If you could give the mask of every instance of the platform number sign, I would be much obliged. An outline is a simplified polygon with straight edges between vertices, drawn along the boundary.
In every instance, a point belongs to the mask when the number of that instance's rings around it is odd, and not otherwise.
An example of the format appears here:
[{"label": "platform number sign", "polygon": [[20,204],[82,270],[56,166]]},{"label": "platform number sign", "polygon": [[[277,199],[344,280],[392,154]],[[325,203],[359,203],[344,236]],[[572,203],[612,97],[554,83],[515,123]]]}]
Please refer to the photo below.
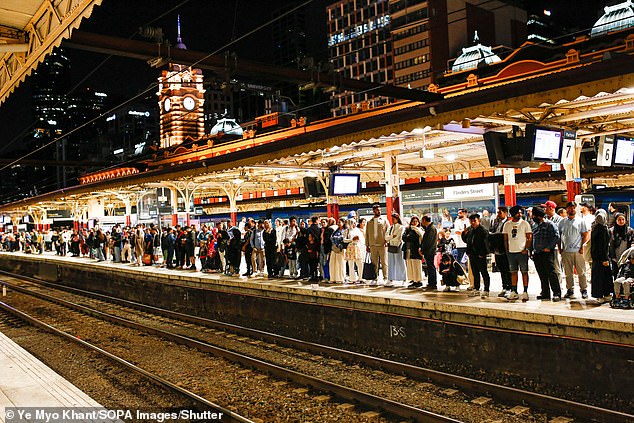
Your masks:
[{"label": "platform number sign", "polygon": [[597,154],[597,166],[610,166],[612,165],[614,150],[614,135],[607,135],[599,137],[599,142]]},{"label": "platform number sign", "polygon": [[561,164],[572,164],[574,160],[575,156],[576,132],[567,130],[565,130],[564,135],[561,158]]}]

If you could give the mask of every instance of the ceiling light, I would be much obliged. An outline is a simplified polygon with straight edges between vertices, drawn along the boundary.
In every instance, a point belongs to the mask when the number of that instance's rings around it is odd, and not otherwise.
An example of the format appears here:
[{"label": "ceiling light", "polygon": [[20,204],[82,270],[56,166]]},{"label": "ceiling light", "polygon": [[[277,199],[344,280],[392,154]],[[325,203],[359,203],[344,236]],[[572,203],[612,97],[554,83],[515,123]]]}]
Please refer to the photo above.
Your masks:
[{"label": "ceiling light", "polygon": [[239,178],[236,178],[231,181],[231,182],[236,185],[239,185],[245,182],[244,180]]},{"label": "ceiling light", "polygon": [[448,161],[455,161],[457,159],[457,155],[452,153],[445,155],[445,159]]},{"label": "ceiling light", "polygon": [[422,150],[421,151],[421,158],[428,159],[433,159],[435,156],[435,154],[433,150],[430,150],[424,149]]}]

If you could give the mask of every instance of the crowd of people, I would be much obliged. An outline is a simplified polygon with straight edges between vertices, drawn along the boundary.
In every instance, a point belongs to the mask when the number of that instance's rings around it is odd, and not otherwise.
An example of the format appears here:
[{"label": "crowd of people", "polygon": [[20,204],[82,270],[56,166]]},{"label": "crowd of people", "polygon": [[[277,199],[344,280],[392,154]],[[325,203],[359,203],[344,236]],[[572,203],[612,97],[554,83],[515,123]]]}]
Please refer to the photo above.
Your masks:
[{"label": "crowd of people", "polygon": [[[455,220],[448,212],[435,224],[429,215],[410,216],[406,222],[395,212],[387,220],[378,204],[374,205],[372,218],[358,218],[354,212],[340,219],[312,217],[309,221],[299,221],[293,215],[287,220],[257,220],[244,218],[237,226],[225,221],[211,224],[159,228],[152,224],[127,227],[116,225],[109,231],[94,229],[1,233],[2,250],[39,254],[50,250],[61,256],[88,257],[96,260],[208,272],[216,272],[231,276],[252,276],[287,277],[309,282],[395,286],[436,291],[441,284],[446,292],[459,291],[463,283],[470,295],[487,299],[490,289],[490,271],[500,273],[503,289],[498,296],[510,300],[529,301],[529,259],[533,260],[541,285],[541,292],[536,299],[558,301],[564,298],[573,298],[576,273],[581,296],[585,299],[590,295],[599,303],[610,302],[613,307],[632,307],[630,293],[634,278],[634,230],[628,226],[625,216],[611,207],[609,220],[606,210],[593,210],[592,205],[570,202],[560,210],[553,201],[525,210],[519,206],[498,208],[495,218],[485,211],[481,214],[459,209]],[[561,290],[562,268],[565,281],[565,293]],[[588,274],[592,287],[588,293]]]}]

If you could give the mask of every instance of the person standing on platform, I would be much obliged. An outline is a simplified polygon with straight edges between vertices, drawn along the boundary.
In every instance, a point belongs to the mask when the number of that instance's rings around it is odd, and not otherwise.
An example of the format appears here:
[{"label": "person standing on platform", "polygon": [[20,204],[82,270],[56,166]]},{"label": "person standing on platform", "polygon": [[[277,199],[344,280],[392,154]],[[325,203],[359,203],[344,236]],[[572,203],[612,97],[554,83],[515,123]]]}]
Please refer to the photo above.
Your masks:
[{"label": "person standing on platform", "polygon": [[[556,213],[557,208],[557,204],[553,201],[550,200],[540,206],[544,208],[546,220],[553,222],[556,228],[559,229],[559,223],[564,218]],[[562,268],[561,261],[561,256],[560,251],[558,246],[555,248],[554,255],[555,271],[561,282],[561,272]]]},{"label": "person standing on platform", "polygon": [[[529,299],[528,292],[529,279],[528,268],[528,262],[529,250],[532,244],[532,231],[531,226],[526,220],[522,219],[522,207],[517,205],[510,208],[511,219],[506,222],[503,229],[504,236],[506,243],[509,268],[511,273],[512,291],[507,297],[510,301],[520,299],[525,302]],[[518,271],[522,271],[523,291],[521,298],[518,293]]]},{"label": "person standing on platform", "polygon": [[403,237],[404,247],[403,256],[405,260],[407,276],[411,283],[408,287],[409,289],[413,289],[421,287],[423,278],[422,269],[421,243],[423,238],[424,233],[420,226],[420,221],[417,215],[412,215],[410,218],[410,225],[405,229]]},{"label": "person standing on platform", "polygon": [[500,274],[502,282],[502,290],[498,295],[498,297],[505,297],[510,295],[512,287],[512,281],[507,254],[506,246],[506,242],[504,238],[503,228],[508,219],[508,208],[505,206],[499,206],[497,210],[497,214],[495,219],[492,223],[490,230],[490,237],[495,261],[495,265]]},{"label": "person standing on platform", "polygon": [[586,226],[590,231],[591,229],[595,219],[594,210],[595,212],[594,207],[589,204],[585,202],[581,203],[580,204],[581,218],[582,218]]},{"label": "person standing on platform", "polygon": [[277,276],[278,270],[275,262],[276,260],[276,252],[278,251],[277,240],[277,231],[271,226],[271,222],[267,219],[264,223],[264,231],[262,235],[264,243],[264,247],[266,262],[266,266],[267,270],[268,278],[273,278]]},{"label": "person standing on platform", "polygon": [[307,235],[312,234],[313,238],[316,243],[317,250],[317,254],[316,269],[311,268],[315,265],[313,260],[308,260],[309,266],[309,273],[316,276],[313,277],[323,279],[323,274],[318,275],[319,271],[319,257],[321,237],[321,229],[319,225],[319,218],[316,216],[311,216],[311,223],[307,231]]},{"label": "person standing on platform", "polygon": [[551,300],[554,302],[560,301],[561,297],[561,289],[559,275],[557,274],[554,261],[555,257],[555,248],[559,241],[559,235],[558,230],[553,222],[545,218],[545,210],[541,207],[535,207],[533,210],[533,216],[536,226],[533,233],[533,244],[532,255],[534,263],[541,282],[541,292],[537,299],[540,300]]},{"label": "person standing on platform", "polygon": [[563,298],[574,298],[574,271],[576,270],[578,277],[582,298],[586,299],[588,296],[587,292],[586,263],[583,257],[583,246],[587,241],[589,237],[589,232],[583,220],[576,216],[576,211],[577,203],[573,201],[567,203],[566,208],[567,217],[563,219],[559,224],[560,240],[560,250],[562,254],[562,261],[566,278],[566,285],[567,291]]},{"label": "person standing on platform", "polygon": [[252,228],[250,222],[246,222],[243,227],[243,231],[242,246],[241,248],[244,253],[245,262],[246,266],[246,272],[242,276],[250,277],[253,273],[252,259],[252,255],[253,249],[250,242],[252,234]]},{"label": "person standing on platform", "polygon": [[167,232],[166,243],[167,253],[165,263],[165,267],[168,269],[174,269],[174,257],[176,242],[176,234],[174,228],[170,228]]},{"label": "person standing on platform", "polygon": [[437,248],[438,240],[438,234],[435,225],[433,224],[430,216],[426,215],[422,217],[422,225],[424,229],[424,233],[421,245],[421,253],[427,265],[428,283],[426,289],[432,291],[437,291],[437,271],[434,260]]},{"label": "person standing on platform", "polygon": [[322,228],[320,250],[320,260],[323,260],[323,264],[322,266],[324,273],[324,280],[328,281],[330,278],[330,266],[329,268],[330,257],[332,250],[332,236],[338,227],[337,222],[333,217],[327,219],[326,226]]},{"label": "person standing on platform", "polygon": [[618,270],[618,263],[621,256],[625,251],[634,245],[634,229],[626,225],[626,219],[624,214],[620,213],[617,213],[613,216],[614,224],[609,230],[610,236],[609,253],[612,264],[613,274],[616,278]]},{"label": "person standing on platform", "polygon": [[492,220],[490,214],[488,210],[484,209],[482,212],[482,215],[480,223],[487,232],[490,232],[490,229],[492,225]]},{"label": "person standing on platform", "polygon": [[386,236],[386,240],[388,244],[388,281],[386,286],[392,286],[395,281],[401,281],[404,285],[407,281],[407,276],[405,262],[403,258],[402,243],[402,239],[405,227],[402,224],[401,217],[396,213],[392,213],[392,224],[388,230]]},{"label": "person standing on platform", "polygon": [[319,264],[319,271],[322,279],[325,280],[329,278],[328,257],[328,253],[326,253],[326,250],[330,251],[330,247],[326,248],[326,242],[330,243],[330,239],[331,233],[326,236],[329,227],[327,218],[322,217],[320,221]]},{"label": "person standing on platform", "polygon": [[366,252],[364,235],[357,227],[355,219],[352,218],[347,221],[348,228],[344,232],[344,244],[347,244],[344,255],[346,262],[349,278],[349,282],[356,283],[362,278],[363,274],[364,259]]},{"label": "person standing on platform", "polygon": [[490,282],[490,276],[487,267],[487,256],[489,252],[488,247],[488,233],[480,224],[480,216],[476,213],[469,216],[470,227],[464,230],[461,237],[467,246],[466,251],[473,274],[473,279],[474,289],[470,295],[477,296],[480,290],[480,276],[482,276],[484,283],[484,289],[480,295],[483,300],[489,296]]},{"label": "person standing on platform", "polygon": [[145,244],[144,243],[145,235],[141,225],[137,223],[136,229],[134,233],[134,250],[136,262],[136,266],[142,266],[142,260],[144,249]]},{"label": "person standing on platform", "polygon": [[241,263],[241,258],[242,234],[237,226],[233,226],[230,230],[231,234],[228,246],[227,253],[227,260],[229,265],[228,276],[239,276],[240,267]]},{"label": "person standing on platform", "polygon": [[374,204],[372,208],[373,216],[367,224],[366,229],[366,249],[370,254],[371,261],[376,271],[377,280],[371,282],[371,284],[376,284],[379,277],[379,266],[382,268],[383,278],[387,280],[388,279],[389,267],[387,257],[386,234],[390,224],[381,216],[381,208],[379,204]]},{"label": "person standing on platform", "polygon": [[460,264],[464,264],[463,258],[466,252],[467,247],[462,237],[463,232],[469,225],[469,221],[467,218],[467,210],[463,208],[458,210],[458,216],[454,222],[454,229],[453,233],[457,251],[457,255],[456,259]]},{"label": "person standing on platform", "polygon": [[609,302],[611,299],[611,295],[613,288],[613,279],[610,264],[609,251],[610,235],[607,226],[607,212],[599,208],[596,212],[591,232],[591,242],[590,247],[592,260],[591,271],[591,295],[600,303]]},{"label": "person standing on platform", "polygon": [[264,270],[264,242],[263,238],[264,226],[264,222],[261,220],[257,222],[257,227],[253,231],[250,242],[253,250],[252,255],[252,265],[253,271],[256,275],[263,274]]},{"label": "person standing on platform", "polygon": [[331,236],[332,248],[329,261],[330,279],[330,283],[343,283],[345,279],[344,242],[343,243],[345,227],[345,218],[342,217],[338,220],[336,229]]}]

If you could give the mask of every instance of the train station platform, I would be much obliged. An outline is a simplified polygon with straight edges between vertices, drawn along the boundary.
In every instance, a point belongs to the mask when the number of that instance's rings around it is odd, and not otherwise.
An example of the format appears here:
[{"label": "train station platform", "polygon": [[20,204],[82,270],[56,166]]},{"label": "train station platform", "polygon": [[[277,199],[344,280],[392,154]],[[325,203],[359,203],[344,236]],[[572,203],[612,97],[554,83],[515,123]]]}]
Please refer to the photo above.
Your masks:
[{"label": "train station platform", "polygon": [[[306,284],[290,279],[231,277],[218,274],[102,262],[84,258],[0,252],[0,269],[149,305],[336,347],[438,369],[455,369],[465,376],[485,379],[495,376],[533,386],[612,395],[631,383],[629,372],[623,372],[623,366],[634,359],[634,310],[614,309],[580,297],[555,303],[536,300],[540,284],[536,273],[530,275],[530,300],[510,302],[496,296],[502,287],[499,274],[492,274],[491,296],[485,299],[469,296],[464,290],[454,293],[430,292],[402,287],[388,288],[383,286]],[[11,278],[0,274],[0,282]]]},{"label": "train station platform", "polygon": [[15,416],[10,409],[15,407],[19,408],[32,407],[39,409],[46,407],[63,408],[90,408],[102,406],[5,335],[0,332],[0,363],[2,363],[2,376],[0,380],[0,422],[22,421]]},{"label": "train station platform", "polygon": [[[162,285],[218,290],[223,292],[316,304],[327,306],[339,306],[357,310],[392,313],[399,315],[486,326],[502,329],[588,339],[634,345],[634,310],[611,309],[608,304],[599,304],[593,299],[582,300],[577,285],[575,298],[555,303],[536,299],[541,287],[538,276],[533,270],[530,275],[529,302],[511,301],[497,297],[502,287],[500,273],[491,273],[491,296],[485,299],[469,296],[463,285],[460,292],[442,292],[443,287],[433,292],[399,286],[392,287],[348,284],[312,284],[287,278],[271,279],[264,277],[232,277],[214,273],[202,273],[198,271],[175,270],[151,266],[136,266],[108,261],[100,262],[86,258],[62,257],[49,253],[42,255],[15,253],[0,253],[0,269],[8,269],[5,264],[6,259],[19,263],[30,262],[56,266],[65,266],[85,272],[104,272],[112,276],[115,269],[117,277],[127,276],[146,285],[148,281]],[[59,271],[48,272],[39,268],[33,274],[48,280],[58,279]]]}]

